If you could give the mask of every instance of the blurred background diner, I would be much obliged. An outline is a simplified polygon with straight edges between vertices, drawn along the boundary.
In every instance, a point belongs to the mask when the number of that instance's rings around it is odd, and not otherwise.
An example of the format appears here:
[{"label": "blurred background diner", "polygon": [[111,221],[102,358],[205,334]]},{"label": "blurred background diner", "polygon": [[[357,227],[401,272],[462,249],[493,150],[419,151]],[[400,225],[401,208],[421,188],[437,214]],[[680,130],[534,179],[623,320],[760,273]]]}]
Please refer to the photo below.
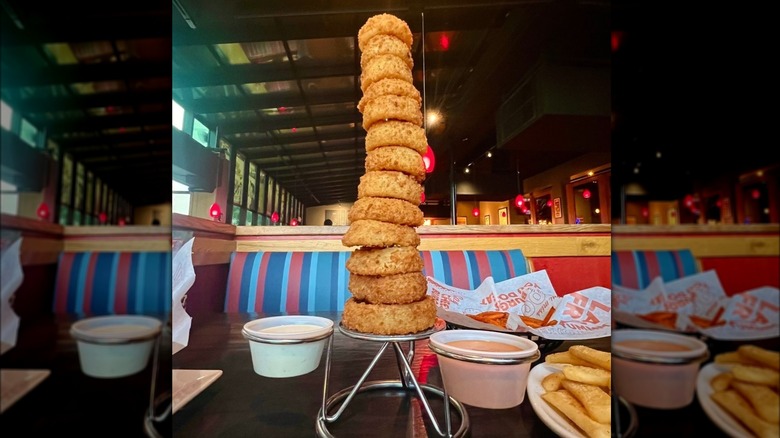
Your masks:
[{"label": "blurred background diner", "polygon": [[[0,76],[1,216],[4,274],[7,262],[21,269],[21,281],[15,285],[3,274],[3,350],[0,362],[2,377],[2,435],[47,435],[78,432],[88,435],[144,436],[150,405],[170,388],[170,343],[169,315],[171,307],[171,196],[168,186],[171,172],[170,81],[170,5],[160,1],[142,1],[124,5],[83,2],[3,1],[0,16]],[[151,329],[144,334],[144,355],[136,366],[130,368],[129,355],[115,371],[85,369],[84,345],[71,329],[76,321],[118,315],[148,316]],[[6,323],[16,320],[19,328],[5,345]],[[17,252],[5,251],[17,244]]]}]

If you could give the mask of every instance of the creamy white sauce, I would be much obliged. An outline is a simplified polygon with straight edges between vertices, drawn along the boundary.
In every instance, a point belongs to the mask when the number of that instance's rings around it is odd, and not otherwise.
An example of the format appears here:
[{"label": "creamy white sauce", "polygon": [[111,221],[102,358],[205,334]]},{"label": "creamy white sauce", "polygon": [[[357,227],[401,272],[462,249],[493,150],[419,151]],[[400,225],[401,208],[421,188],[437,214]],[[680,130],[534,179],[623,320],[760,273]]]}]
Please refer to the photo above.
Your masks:
[{"label": "creamy white sauce", "polygon": [[259,332],[264,333],[298,333],[307,332],[315,330],[322,328],[322,327],[316,325],[308,324],[289,324],[287,325],[283,325],[271,327],[259,330]]},{"label": "creamy white sauce", "polygon": [[92,334],[107,335],[132,335],[149,331],[149,327],[140,325],[126,324],[121,324],[119,325],[110,325],[91,328],[87,331]]}]

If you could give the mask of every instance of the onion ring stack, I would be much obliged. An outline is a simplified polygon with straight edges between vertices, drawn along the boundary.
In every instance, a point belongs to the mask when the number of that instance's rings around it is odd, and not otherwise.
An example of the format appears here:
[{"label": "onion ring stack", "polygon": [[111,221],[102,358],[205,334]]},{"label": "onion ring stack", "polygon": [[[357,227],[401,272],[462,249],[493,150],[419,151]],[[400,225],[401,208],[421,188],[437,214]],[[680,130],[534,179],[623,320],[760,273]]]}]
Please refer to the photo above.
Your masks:
[{"label": "onion ring stack", "polygon": [[432,298],[427,293],[427,282],[422,273],[423,263],[418,247],[420,240],[415,227],[423,224],[423,214],[419,207],[425,173],[422,155],[426,151],[427,141],[422,123],[421,96],[413,84],[411,47],[412,34],[406,22],[390,14],[379,14],[368,19],[357,34],[361,55],[361,88],[363,95],[357,107],[363,116],[363,127],[366,131],[366,173],[361,177],[358,189],[358,199],[349,211],[350,226],[342,239],[342,245],[357,248],[347,261],[346,267],[350,274],[348,287],[352,295],[345,304],[342,320],[344,326],[355,331],[383,335],[399,335],[415,333],[433,327],[436,319],[436,307]]}]

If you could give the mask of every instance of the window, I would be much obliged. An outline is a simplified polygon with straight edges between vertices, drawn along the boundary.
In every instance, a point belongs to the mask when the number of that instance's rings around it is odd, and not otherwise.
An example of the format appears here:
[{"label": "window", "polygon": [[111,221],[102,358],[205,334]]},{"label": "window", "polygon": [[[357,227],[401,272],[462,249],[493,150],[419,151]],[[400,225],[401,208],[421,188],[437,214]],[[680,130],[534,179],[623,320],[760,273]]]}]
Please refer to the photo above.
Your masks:
[{"label": "window", "polygon": [[184,215],[189,215],[190,211],[190,201],[191,195],[189,191],[189,187],[174,180],[172,182],[172,212]]},{"label": "window", "polygon": [[20,135],[20,138],[31,146],[33,147],[37,147],[37,139],[38,131],[36,127],[30,123],[26,119],[22,119]]},{"label": "window", "polygon": [[183,130],[184,116],[184,112],[185,114],[184,108],[175,101],[172,101],[172,126],[180,130]]},{"label": "window", "polygon": [[9,106],[4,101],[0,100],[0,124],[3,129],[10,131],[12,123],[13,109]]},{"label": "window", "polygon": [[0,181],[0,212],[10,215],[17,215],[18,213],[19,194],[16,186],[5,181]]},{"label": "window", "polygon": [[192,137],[204,146],[208,148],[209,142],[209,137],[210,133],[208,127],[207,127],[197,119],[194,119],[193,124],[193,128]]}]

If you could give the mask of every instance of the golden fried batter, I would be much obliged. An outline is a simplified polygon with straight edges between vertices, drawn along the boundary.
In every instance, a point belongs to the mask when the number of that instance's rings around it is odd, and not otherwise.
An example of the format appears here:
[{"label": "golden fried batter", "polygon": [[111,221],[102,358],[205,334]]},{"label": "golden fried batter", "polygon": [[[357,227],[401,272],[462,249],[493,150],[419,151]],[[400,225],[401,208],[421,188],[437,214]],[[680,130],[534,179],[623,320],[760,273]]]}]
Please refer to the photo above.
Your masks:
[{"label": "golden fried batter", "polygon": [[379,14],[369,18],[362,27],[358,30],[358,46],[361,51],[365,51],[369,42],[374,36],[382,34],[394,36],[404,42],[410,50],[413,40],[413,36],[407,23],[395,16],[388,14]]},{"label": "golden fried batter", "polygon": [[372,304],[358,301],[353,298],[348,299],[345,305],[341,322],[347,328],[364,333],[370,333],[382,335],[400,335],[416,333],[434,327],[436,319],[436,308],[433,297],[426,295],[422,300],[407,304]]},{"label": "golden fried batter", "polygon": [[368,88],[374,83],[383,79],[392,78],[402,80],[412,84],[413,80],[412,70],[406,64],[403,59],[393,55],[377,55],[368,62],[366,68],[362,70],[360,81],[361,91],[365,93]]},{"label": "golden fried batter", "polygon": [[346,269],[352,274],[371,276],[382,276],[400,274],[414,272],[422,272],[424,266],[422,257],[416,247],[391,247],[387,248],[359,248],[352,252],[346,263]]},{"label": "golden fried batter", "polygon": [[350,275],[348,287],[353,297],[359,301],[364,301],[371,304],[405,304],[421,300],[427,294],[427,280],[421,271],[401,274],[382,276],[366,276],[354,274]]},{"label": "golden fried batter", "polygon": [[399,171],[412,177],[419,182],[424,181],[426,173],[422,156],[416,151],[412,149],[400,146],[388,146],[386,147],[378,148],[368,152],[365,161],[365,167],[367,171]]},{"label": "golden fried batter", "polygon": [[365,197],[357,200],[350,209],[348,214],[348,218],[350,222],[367,219],[393,223],[398,225],[419,226],[423,224],[423,212],[418,206],[400,199],[371,197]]},{"label": "golden fried batter", "polygon": [[414,227],[372,220],[360,220],[351,223],[349,228],[342,238],[342,245],[349,247],[381,247],[404,246],[418,246],[421,240]]},{"label": "golden fried batter", "polygon": [[370,151],[379,147],[388,146],[404,146],[415,150],[421,154],[426,154],[428,144],[424,128],[418,125],[412,123],[393,120],[388,121],[374,123],[368,131],[365,139],[366,151]]},{"label": "golden fried batter", "polygon": [[406,96],[382,95],[368,102],[365,106],[363,112],[363,127],[367,132],[372,125],[379,121],[394,120],[404,121],[418,125],[422,125],[422,114],[419,103],[414,99]]},{"label": "golden fried batter", "polygon": [[410,49],[405,43],[398,38],[392,35],[381,34],[375,36],[370,40],[361,54],[361,69],[364,69],[370,60],[379,55],[393,55],[403,59],[408,68],[412,69],[414,64]]},{"label": "golden fried batter", "polygon": [[371,101],[383,95],[392,95],[409,97],[417,101],[420,106],[422,101],[419,90],[410,83],[399,79],[387,78],[375,82],[364,92],[363,96],[359,102],[357,107],[362,114],[366,104]]},{"label": "golden fried batter", "polygon": [[358,199],[366,197],[385,197],[405,200],[415,205],[419,205],[421,201],[422,191],[422,186],[411,177],[401,172],[393,171],[368,171],[360,179],[358,187]]}]

